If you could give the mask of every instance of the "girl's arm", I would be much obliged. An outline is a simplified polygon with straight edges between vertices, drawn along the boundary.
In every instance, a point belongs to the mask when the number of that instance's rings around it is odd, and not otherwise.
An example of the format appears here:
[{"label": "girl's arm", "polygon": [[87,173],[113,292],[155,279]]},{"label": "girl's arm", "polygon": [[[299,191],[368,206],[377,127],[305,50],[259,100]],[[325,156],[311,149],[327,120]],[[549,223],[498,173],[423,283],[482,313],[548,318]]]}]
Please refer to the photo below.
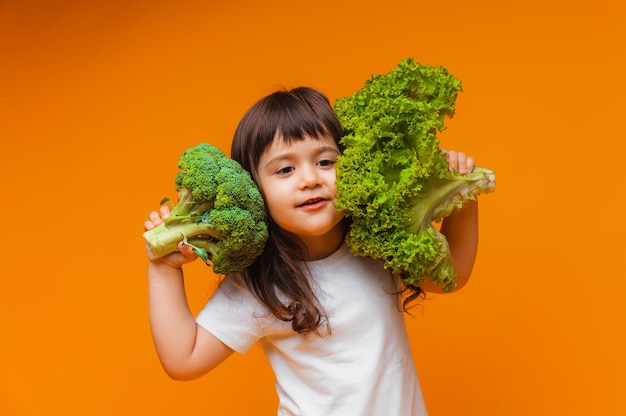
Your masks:
[{"label": "girl's arm", "polygon": [[441,232],[446,236],[454,264],[454,268],[457,275],[457,284],[455,290],[461,289],[466,284],[470,277],[472,272],[477,252],[478,244],[478,204],[476,200],[466,202],[461,209],[455,211],[443,220],[441,228]]},{"label": "girl's arm", "polygon": [[[148,270],[150,324],[157,353],[165,371],[172,379],[185,380],[197,378],[207,373],[231,355],[233,351],[207,331],[197,325],[188,305],[185,290],[182,266],[197,257],[189,247],[179,244],[179,251],[149,263]],[[154,212],[150,214],[150,220],[145,223],[146,230],[153,228],[169,215],[169,210],[165,205],[161,210],[161,214]]]},{"label": "girl's arm", "polygon": [[[477,252],[478,244],[478,202],[474,200],[466,202],[461,209],[456,210],[443,220],[440,231],[446,236],[454,264],[455,271],[457,274],[457,284],[454,290],[458,290],[466,284],[470,277],[474,264]],[[474,160],[463,153],[450,150],[446,152],[451,171],[452,170],[457,171],[462,174],[471,172],[474,167]],[[443,287],[428,282],[419,286],[425,291],[433,293],[443,293]]]}]

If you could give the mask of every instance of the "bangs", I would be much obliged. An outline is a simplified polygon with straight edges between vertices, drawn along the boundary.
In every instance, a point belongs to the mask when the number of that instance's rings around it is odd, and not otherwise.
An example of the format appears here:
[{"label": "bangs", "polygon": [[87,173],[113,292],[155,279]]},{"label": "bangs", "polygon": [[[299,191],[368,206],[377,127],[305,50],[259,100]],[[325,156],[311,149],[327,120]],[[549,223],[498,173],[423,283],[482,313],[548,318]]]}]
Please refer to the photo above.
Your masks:
[{"label": "bangs", "polygon": [[320,117],[319,112],[308,103],[301,100],[297,97],[287,96],[284,101],[277,103],[276,111],[271,113],[277,115],[270,128],[274,128],[274,133],[276,137],[281,137],[288,143],[294,140],[302,140],[306,137],[318,138],[322,136],[331,135],[328,125]]},{"label": "bangs", "polygon": [[231,157],[237,161],[256,178],[256,168],[261,156],[267,147],[271,145],[276,138],[281,138],[287,143],[303,140],[307,137],[318,139],[324,136],[332,137],[342,152],[340,141],[343,134],[341,126],[327,98],[319,92],[305,86],[287,91],[278,91],[265,97],[258,102],[245,114],[236,130],[231,149]]}]

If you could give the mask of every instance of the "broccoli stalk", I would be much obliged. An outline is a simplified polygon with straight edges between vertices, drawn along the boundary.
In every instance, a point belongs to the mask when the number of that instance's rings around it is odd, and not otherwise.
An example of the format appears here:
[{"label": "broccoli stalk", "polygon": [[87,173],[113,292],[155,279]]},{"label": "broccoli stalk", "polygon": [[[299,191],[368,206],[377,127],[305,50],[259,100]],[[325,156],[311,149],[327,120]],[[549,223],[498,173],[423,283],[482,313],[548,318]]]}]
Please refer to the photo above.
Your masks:
[{"label": "broccoli stalk", "polygon": [[447,241],[433,224],[481,193],[492,192],[495,188],[495,173],[487,168],[477,166],[471,173],[464,175],[449,171],[445,153],[440,149],[437,134],[445,129],[444,119],[454,115],[456,98],[462,84],[443,68],[420,65],[411,59],[406,59],[386,75],[373,75],[357,93],[336,100],[334,108],[345,132],[342,142],[345,149],[337,164],[337,208],[342,210],[353,220],[346,241],[354,255],[367,256],[384,260],[386,267],[403,276],[407,283],[417,285],[428,280],[444,286],[446,291],[455,288],[456,277]]},{"label": "broccoli stalk", "polygon": [[[201,247],[204,242],[208,243],[212,240],[220,240],[226,237],[213,226],[206,221],[209,217],[205,215],[213,206],[213,201],[206,201],[200,204],[193,199],[192,192],[184,188],[179,191],[179,203],[172,208],[172,215],[164,220],[163,225],[145,233],[144,237],[148,242],[148,254],[150,259],[155,259],[178,250],[178,243],[182,240],[184,244],[190,246],[204,261],[208,263],[208,253],[202,252],[207,250]],[[165,198],[161,201],[161,205],[171,202],[170,198]],[[196,244],[190,243],[190,237]]]},{"label": "broccoli stalk", "polygon": [[[145,232],[142,236],[146,239],[149,258],[156,259],[176,251],[180,241],[191,247],[198,256],[217,273],[227,274],[240,272],[248,266],[262,253],[268,235],[264,202],[259,190],[249,173],[235,161],[226,157],[220,149],[204,142],[186,150],[180,156],[178,166],[180,170],[176,177],[175,185],[179,195],[179,202],[171,208],[171,216],[153,229]],[[171,202],[169,198],[164,198],[160,204]]]}]

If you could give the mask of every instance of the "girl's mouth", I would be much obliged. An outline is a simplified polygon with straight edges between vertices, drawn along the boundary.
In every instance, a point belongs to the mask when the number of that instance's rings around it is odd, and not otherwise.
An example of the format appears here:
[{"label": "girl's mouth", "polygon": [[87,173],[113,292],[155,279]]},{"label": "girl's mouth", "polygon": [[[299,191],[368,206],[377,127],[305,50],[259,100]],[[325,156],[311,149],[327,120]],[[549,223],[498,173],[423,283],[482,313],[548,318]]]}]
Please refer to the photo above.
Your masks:
[{"label": "girl's mouth", "polygon": [[321,198],[312,198],[314,199],[310,199],[299,205],[299,207],[303,207],[315,205],[320,203],[326,201],[325,199]]}]

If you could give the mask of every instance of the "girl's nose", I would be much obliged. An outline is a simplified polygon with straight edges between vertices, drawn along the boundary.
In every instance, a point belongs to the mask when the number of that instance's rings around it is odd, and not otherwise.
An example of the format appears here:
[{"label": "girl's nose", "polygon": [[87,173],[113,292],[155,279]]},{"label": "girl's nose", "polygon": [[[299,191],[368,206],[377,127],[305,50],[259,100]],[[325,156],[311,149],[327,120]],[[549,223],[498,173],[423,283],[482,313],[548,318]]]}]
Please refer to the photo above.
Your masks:
[{"label": "girl's nose", "polygon": [[302,189],[310,188],[314,188],[320,184],[320,178],[317,171],[314,167],[309,167],[300,169],[301,177],[300,181],[300,185]]}]

